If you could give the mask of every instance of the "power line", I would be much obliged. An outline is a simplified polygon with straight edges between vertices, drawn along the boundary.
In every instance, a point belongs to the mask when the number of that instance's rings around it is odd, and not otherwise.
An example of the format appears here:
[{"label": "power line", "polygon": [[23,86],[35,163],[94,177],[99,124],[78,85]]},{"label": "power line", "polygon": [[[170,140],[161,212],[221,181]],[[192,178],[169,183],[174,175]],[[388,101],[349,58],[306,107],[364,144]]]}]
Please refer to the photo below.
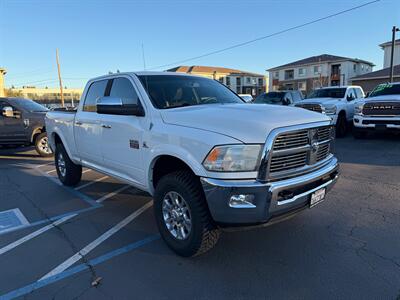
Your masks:
[{"label": "power line", "polygon": [[177,61],[170,63],[149,68],[146,70],[152,70],[166,67],[179,64],[193,60],[199,59],[226,51],[236,48],[244,46],[258,41],[272,37],[307,26],[328,19],[350,12],[361,8],[381,1],[382,0],[375,0],[356,6],[352,7],[348,9],[340,11],[336,13],[332,14],[304,23],[291,27],[282,30],[268,35],[263,36],[247,41],[241,43],[235,44],[231,46],[217,50],[212,51],[207,53],[189,58],[183,60]]}]

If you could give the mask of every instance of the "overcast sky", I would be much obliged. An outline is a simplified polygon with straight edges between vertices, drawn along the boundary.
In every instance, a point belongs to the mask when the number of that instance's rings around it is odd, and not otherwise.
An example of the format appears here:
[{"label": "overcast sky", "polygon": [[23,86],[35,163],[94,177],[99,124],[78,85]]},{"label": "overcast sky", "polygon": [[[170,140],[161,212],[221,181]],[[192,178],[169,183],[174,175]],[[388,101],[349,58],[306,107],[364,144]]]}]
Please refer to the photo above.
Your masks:
[{"label": "overcast sky", "polygon": [[[83,87],[87,79],[113,71],[132,71],[143,70],[142,45],[144,45],[145,59],[148,68],[170,63],[206,53],[269,34],[364,3],[369,1],[337,0],[333,1],[267,0],[228,1],[224,0],[148,0],[84,1],[0,0],[0,67],[7,68],[6,85],[29,85],[53,87],[57,85],[57,74],[54,49],[59,48],[62,76],[67,87]],[[377,45],[390,40],[392,25],[400,26],[400,0],[383,0],[382,1],[324,21],[235,49],[184,63],[188,65],[206,65],[227,67],[265,74],[266,69],[303,58],[323,53],[365,59],[376,64],[375,70],[381,68],[383,61],[383,52]]]}]

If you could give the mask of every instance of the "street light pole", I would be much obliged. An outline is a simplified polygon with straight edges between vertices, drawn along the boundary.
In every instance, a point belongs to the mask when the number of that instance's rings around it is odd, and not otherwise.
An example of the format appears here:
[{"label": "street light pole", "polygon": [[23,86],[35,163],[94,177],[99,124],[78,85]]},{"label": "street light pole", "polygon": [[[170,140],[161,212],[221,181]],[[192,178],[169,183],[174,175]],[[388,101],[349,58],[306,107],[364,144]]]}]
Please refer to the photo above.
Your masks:
[{"label": "street light pole", "polygon": [[395,36],[397,31],[400,31],[400,29],[395,26],[393,26],[392,31],[392,35],[391,52],[390,70],[390,74],[389,81],[392,82],[393,82],[394,65],[394,60],[395,42]]}]

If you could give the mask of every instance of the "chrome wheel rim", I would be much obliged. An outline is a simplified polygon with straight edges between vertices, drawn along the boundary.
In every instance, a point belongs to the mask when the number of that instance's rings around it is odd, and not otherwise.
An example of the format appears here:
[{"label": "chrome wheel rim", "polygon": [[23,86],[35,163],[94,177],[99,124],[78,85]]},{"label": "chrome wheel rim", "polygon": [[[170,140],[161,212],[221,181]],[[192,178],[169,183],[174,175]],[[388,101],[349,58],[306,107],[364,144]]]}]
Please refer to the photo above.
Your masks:
[{"label": "chrome wheel rim", "polygon": [[48,154],[52,153],[51,149],[50,148],[48,142],[48,138],[46,137],[44,137],[40,139],[38,143],[38,147],[41,152]]},{"label": "chrome wheel rim", "polygon": [[66,175],[66,167],[64,158],[62,154],[60,153],[59,152],[57,159],[57,166],[58,170],[62,177],[65,177]]},{"label": "chrome wheel rim", "polygon": [[192,226],[192,222],[190,209],[183,197],[177,192],[172,191],[167,193],[164,197],[162,204],[162,210],[164,222],[168,230],[174,238],[180,240],[184,240],[188,238],[191,232]]}]

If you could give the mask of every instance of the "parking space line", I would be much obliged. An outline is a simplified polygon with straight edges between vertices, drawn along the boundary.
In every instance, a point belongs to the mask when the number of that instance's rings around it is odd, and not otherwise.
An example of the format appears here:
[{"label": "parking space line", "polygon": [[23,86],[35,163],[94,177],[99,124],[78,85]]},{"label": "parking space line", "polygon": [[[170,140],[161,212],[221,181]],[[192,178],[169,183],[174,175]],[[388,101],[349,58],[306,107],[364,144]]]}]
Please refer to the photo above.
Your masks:
[{"label": "parking space line", "polygon": [[144,205],[140,208],[127,217],[89,244],[61,264],[39,279],[39,281],[46,279],[61,273],[68,268],[81,259],[91,251],[127,225],[136,218],[153,205],[153,201],[149,201]]},{"label": "parking space line", "polygon": [[44,227],[43,227],[36,231],[31,233],[27,236],[23,237],[18,240],[7,245],[0,249],[0,255],[1,255],[11,250],[28,241],[51,229],[55,227],[68,220],[77,215],[78,214],[71,214],[56,221]]},{"label": "parking space line", "polygon": [[[52,174],[50,173],[56,172],[57,169],[52,169],[54,170],[46,171],[47,174]],[[85,169],[87,170],[83,170],[82,173],[83,174],[87,173],[88,172],[93,171],[90,169]]]},{"label": "parking space line", "polygon": [[0,295],[0,299],[5,300],[13,299],[19,297],[29,294],[36,290],[51,284],[72,276],[78,273],[89,269],[89,266],[95,266],[111,259],[120,255],[124,254],[141,247],[154,241],[159,239],[159,234],[153,235],[146,238],[130,244],[121,248],[114,250],[94,259],[89,260],[87,264],[80,264],[70,269],[58,274],[25,286],[15,290],[11,291],[6,294]]},{"label": "parking space line", "polygon": [[125,190],[131,187],[128,185],[126,186],[124,186],[119,189],[118,189],[115,191],[105,195],[102,197],[96,200],[97,203],[101,203],[106,200]]},{"label": "parking space line", "polygon": [[101,181],[107,178],[108,178],[108,176],[104,176],[102,177],[101,177],[95,180],[93,180],[87,183],[82,185],[75,188],[75,190],[79,190],[84,188],[93,184]]},{"label": "parking space line", "polygon": [[40,168],[44,166],[51,165],[49,164],[54,164],[54,160],[51,161],[47,163],[36,166],[35,165],[36,168]]}]

